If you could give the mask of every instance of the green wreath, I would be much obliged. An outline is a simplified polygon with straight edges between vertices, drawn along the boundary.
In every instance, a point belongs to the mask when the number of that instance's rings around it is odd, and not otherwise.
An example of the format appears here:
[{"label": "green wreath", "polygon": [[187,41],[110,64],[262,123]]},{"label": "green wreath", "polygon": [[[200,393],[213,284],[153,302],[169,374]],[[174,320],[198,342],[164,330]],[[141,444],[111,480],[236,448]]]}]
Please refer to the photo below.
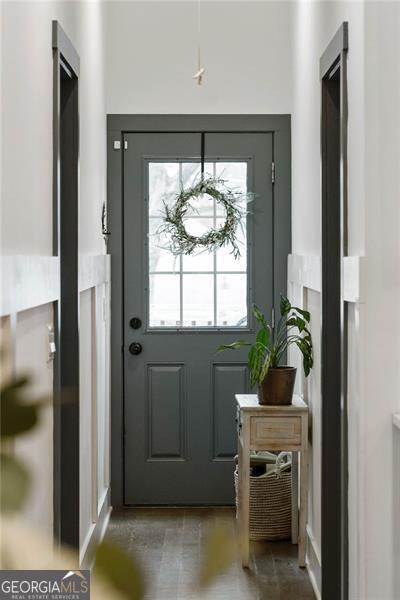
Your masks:
[{"label": "green wreath", "polygon": [[[180,192],[177,197],[175,204],[171,207],[164,202],[163,224],[158,231],[169,236],[169,250],[175,255],[190,255],[206,251],[210,252],[226,245],[232,245],[232,253],[236,259],[240,257],[240,251],[237,239],[237,229],[247,211],[238,206],[238,202],[244,195],[228,189],[223,179],[208,178],[199,182],[193,186]],[[225,208],[226,215],[224,224],[217,228],[211,229],[201,236],[195,236],[187,232],[184,221],[190,208],[190,201],[202,195],[208,195]]]}]

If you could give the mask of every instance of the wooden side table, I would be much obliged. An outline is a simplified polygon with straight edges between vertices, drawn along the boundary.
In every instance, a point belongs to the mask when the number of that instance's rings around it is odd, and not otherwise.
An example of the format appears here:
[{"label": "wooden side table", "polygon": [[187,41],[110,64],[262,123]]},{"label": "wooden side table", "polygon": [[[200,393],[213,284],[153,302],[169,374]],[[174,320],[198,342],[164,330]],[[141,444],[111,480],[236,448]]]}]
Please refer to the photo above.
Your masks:
[{"label": "wooden side table", "polygon": [[[308,407],[299,396],[294,395],[292,404],[288,406],[265,406],[259,405],[257,395],[250,395],[240,394],[235,396],[237,404],[238,428],[238,520],[242,559],[242,566],[249,567],[249,512],[250,490],[250,450],[257,451],[274,450],[300,452],[300,511],[298,528],[299,562],[300,567],[305,567],[307,504],[308,472]],[[292,502],[296,509],[292,514],[297,514],[298,498],[298,491],[296,472],[292,476]],[[292,531],[297,531],[297,526],[292,516]]]}]

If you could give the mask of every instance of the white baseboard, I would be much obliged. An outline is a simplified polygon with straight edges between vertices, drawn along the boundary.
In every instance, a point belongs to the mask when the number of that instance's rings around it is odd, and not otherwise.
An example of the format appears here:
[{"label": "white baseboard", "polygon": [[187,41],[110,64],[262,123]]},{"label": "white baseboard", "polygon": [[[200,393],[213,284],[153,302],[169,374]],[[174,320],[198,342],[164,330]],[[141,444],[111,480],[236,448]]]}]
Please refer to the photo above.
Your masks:
[{"label": "white baseboard", "polygon": [[306,566],[310,579],[317,600],[321,600],[321,562],[318,550],[317,550],[314,538],[309,528],[307,526],[307,543]]},{"label": "white baseboard", "polygon": [[112,508],[110,504],[110,490],[109,488],[105,491],[96,523],[93,523],[89,529],[81,548],[80,553],[80,565],[82,569],[90,569],[92,565],[96,549],[102,540],[105,534],[111,514]]}]

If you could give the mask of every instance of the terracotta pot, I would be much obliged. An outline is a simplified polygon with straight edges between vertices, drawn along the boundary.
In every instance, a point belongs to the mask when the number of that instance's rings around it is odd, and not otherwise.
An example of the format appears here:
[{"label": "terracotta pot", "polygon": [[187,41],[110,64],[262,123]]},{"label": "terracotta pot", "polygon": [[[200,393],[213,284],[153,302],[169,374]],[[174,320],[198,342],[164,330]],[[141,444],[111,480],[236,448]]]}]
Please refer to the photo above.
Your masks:
[{"label": "terracotta pot", "polygon": [[290,405],[292,402],[293,392],[296,374],[296,368],[293,367],[283,366],[284,367],[270,368],[266,377],[263,382],[259,385],[258,392],[259,405]]}]

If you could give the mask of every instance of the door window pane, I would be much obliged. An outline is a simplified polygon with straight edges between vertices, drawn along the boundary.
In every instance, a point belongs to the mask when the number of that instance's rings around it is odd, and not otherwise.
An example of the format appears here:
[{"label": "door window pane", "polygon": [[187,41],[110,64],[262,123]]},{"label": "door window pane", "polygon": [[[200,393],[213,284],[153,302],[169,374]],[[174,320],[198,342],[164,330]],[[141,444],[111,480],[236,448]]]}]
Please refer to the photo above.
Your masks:
[{"label": "door window pane", "polygon": [[149,233],[148,237],[149,251],[149,264],[150,272],[173,272],[177,270],[179,271],[179,258],[173,255],[168,248],[168,237],[164,234],[160,233],[160,227],[163,219],[152,217],[149,220]]},{"label": "door window pane", "polygon": [[[224,246],[216,251],[216,268],[217,272],[236,271],[245,273],[247,269],[247,233],[244,227],[239,226],[237,233],[237,241],[240,253],[240,258],[235,258],[232,252],[232,246]],[[217,226],[222,226],[224,221],[221,217],[216,219]]]},{"label": "door window pane", "polygon": [[[225,185],[233,191],[245,194],[247,190],[247,163],[239,162],[217,162],[215,165],[215,175],[216,177],[225,181]],[[217,216],[224,216],[224,208],[217,204]],[[246,209],[246,200],[245,197],[241,203],[242,208]]]},{"label": "door window pane", "polygon": [[[148,234],[149,300],[149,326],[155,328],[172,328],[248,327],[247,270],[247,227],[246,200],[241,203],[245,215],[237,233],[238,242],[241,254],[240,259],[235,259],[229,245],[211,252],[207,251],[190,255],[173,256],[169,249],[168,235],[160,233],[164,203],[173,204],[179,191],[197,183],[201,175],[199,163],[191,161],[163,162],[149,162]],[[205,196],[192,202],[192,209],[188,212],[185,222],[186,229],[192,235],[201,236],[211,229],[221,227],[224,222],[224,210],[212,198]],[[223,162],[217,161],[205,163],[205,177],[213,176],[223,178],[226,186],[236,192],[247,193],[247,162]]]},{"label": "door window pane", "polygon": [[212,274],[198,274],[192,275],[183,274],[183,327],[205,327],[214,325],[214,279]]},{"label": "door window pane", "polygon": [[217,274],[216,280],[217,282],[217,325],[222,326],[229,326],[238,327],[247,325],[247,312],[246,308],[247,302],[247,283],[245,274]]},{"label": "door window pane", "polygon": [[151,162],[149,165],[149,216],[161,217],[164,202],[171,204],[174,200],[174,196],[180,191],[179,180],[179,163]]},{"label": "door window pane", "polygon": [[150,327],[173,327],[180,326],[180,275],[175,275],[159,273],[150,275]]}]

